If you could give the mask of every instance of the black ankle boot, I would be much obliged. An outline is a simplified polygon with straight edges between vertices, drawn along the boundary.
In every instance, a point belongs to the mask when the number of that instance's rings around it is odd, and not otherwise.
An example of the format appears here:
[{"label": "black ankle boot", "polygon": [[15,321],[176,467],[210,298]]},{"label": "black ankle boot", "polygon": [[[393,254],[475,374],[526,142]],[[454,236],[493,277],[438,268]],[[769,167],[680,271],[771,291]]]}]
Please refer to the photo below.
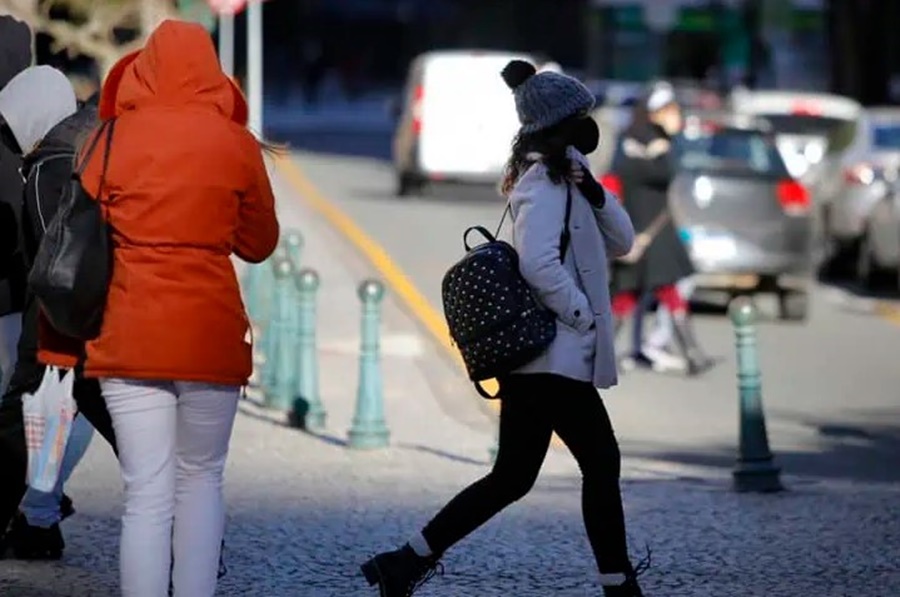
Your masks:
[{"label": "black ankle boot", "polygon": [[687,363],[687,374],[690,376],[696,376],[706,372],[714,366],[713,360],[708,357],[700,346],[695,336],[691,320],[689,315],[685,314],[673,317],[673,328],[676,341]]},{"label": "black ankle boot", "polygon": [[370,586],[379,585],[381,597],[412,597],[415,591],[437,574],[443,574],[443,568],[436,558],[428,558],[419,556],[408,544],[400,549],[389,552],[381,553],[362,565],[361,570]]},{"label": "black ankle boot", "polygon": [[58,524],[45,528],[29,525],[24,515],[20,513],[13,522],[7,537],[8,545],[16,559],[27,560],[59,560],[62,556],[65,544]]}]

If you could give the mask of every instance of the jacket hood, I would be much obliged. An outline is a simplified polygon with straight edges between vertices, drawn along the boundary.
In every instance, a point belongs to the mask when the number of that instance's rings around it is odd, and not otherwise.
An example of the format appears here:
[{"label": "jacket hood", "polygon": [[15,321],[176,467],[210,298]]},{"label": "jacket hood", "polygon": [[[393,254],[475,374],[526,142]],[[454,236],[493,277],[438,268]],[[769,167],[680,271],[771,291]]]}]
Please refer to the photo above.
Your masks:
[{"label": "jacket hood", "polygon": [[31,39],[31,32],[28,25],[9,16],[3,15],[0,19],[0,89],[6,86],[12,78],[29,66],[32,62]]},{"label": "jacket hood", "polygon": [[247,105],[241,93],[221,69],[211,37],[203,27],[197,24],[171,20],[166,20],[150,35],[144,48],[120,59],[111,70],[102,89],[99,104],[100,117],[105,120],[145,106],[204,106],[214,109],[239,124],[247,125]]},{"label": "jacket hood", "polygon": [[77,112],[66,118],[51,129],[32,152],[24,157],[23,171],[27,175],[34,163],[51,155],[64,154],[76,154],[99,122],[97,106],[85,104]]},{"label": "jacket hood", "polygon": [[60,70],[43,65],[27,68],[14,77],[0,92],[0,112],[14,135],[23,154],[29,154],[39,141],[58,123],[77,111],[77,99],[73,88],[67,77]]}]

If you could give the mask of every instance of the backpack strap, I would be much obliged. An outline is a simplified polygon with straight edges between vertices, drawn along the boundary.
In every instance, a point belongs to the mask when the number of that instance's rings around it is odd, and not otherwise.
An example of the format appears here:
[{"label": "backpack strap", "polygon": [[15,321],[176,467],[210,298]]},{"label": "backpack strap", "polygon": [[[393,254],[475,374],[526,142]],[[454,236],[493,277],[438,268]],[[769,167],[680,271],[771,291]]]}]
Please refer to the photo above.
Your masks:
[{"label": "backpack strap", "polygon": [[478,381],[479,382],[474,382],[475,387],[480,396],[486,399],[492,400],[499,398],[499,389],[497,394],[492,396],[482,387],[482,382]]},{"label": "backpack strap", "polygon": [[112,120],[107,120],[96,130],[90,144],[81,161],[82,162],[75,167],[74,174],[79,177],[80,177],[92,157],[98,143],[102,135],[106,130],[108,133],[108,142],[112,132],[107,130],[111,127]]},{"label": "backpack strap", "polygon": [[566,253],[570,244],[571,236],[569,225],[571,217],[572,204],[573,200],[571,188],[571,184],[567,180],[566,184],[567,192],[567,196],[564,223],[560,239],[560,261],[564,264]]},{"label": "backpack strap", "polygon": [[[564,223],[560,238],[560,261],[564,263],[565,257],[571,239],[571,235],[569,227],[573,199],[572,194],[571,185],[567,180],[566,184],[567,194]],[[511,212],[511,204],[508,200],[493,238],[491,242],[498,237],[507,217]],[[487,237],[489,236],[484,233],[483,228],[478,231]],[[481,227],[474,227],[473,228],[478,229]],[[468,245],[465,250],[469,250]]]}]

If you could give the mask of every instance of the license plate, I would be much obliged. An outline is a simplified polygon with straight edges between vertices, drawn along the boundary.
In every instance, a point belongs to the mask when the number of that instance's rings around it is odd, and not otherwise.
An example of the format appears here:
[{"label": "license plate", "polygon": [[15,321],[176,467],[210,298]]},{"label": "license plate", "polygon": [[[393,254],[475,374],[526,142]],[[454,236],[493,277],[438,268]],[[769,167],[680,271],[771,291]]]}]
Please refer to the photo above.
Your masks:
[{"label": "license plate", "polygon": [[702,229],[694,229],[686,231],[686,235],[692,258],[704,261],[718,261],[731,259],[737,255],[737,248],[733,239],[725,234],[720,234],[712,233]]}]

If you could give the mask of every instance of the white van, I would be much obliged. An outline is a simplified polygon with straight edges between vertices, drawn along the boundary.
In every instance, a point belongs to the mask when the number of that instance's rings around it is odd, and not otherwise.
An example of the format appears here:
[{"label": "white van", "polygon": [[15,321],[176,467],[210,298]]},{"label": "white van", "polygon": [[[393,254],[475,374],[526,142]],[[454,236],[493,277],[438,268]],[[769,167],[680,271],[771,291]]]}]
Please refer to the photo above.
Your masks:
[{"label": "white van", "polygon": [[519,125],[513,95],[502,79],[501,72],[510,60],[519,59],[534,62],[528,55],[493,51],[459,50],[429,52],[419,56],[412,62],[403,95],[398,124],[393,143],[393,158],[397,181],[397,195],[406,196],[421,191],[428,183],[446,181],[496,184],[501,175]]}]

